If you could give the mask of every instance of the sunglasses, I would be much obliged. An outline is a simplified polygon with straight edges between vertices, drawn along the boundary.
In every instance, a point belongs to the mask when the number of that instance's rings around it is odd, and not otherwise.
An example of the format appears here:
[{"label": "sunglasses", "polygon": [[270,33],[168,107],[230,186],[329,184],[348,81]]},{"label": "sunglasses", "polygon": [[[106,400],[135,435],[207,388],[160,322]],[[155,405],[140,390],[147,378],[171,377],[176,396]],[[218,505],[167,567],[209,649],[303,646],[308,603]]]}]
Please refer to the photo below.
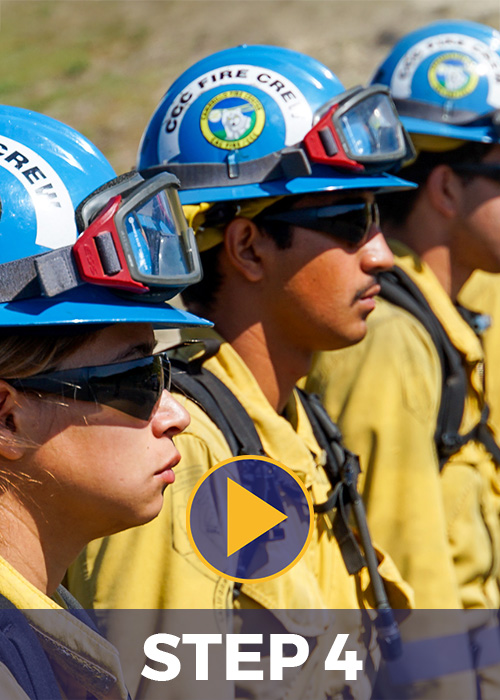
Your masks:
[{"label": "sunglasses", "polygon": [[276,221],[317,231],[339,238],[353,244],[360,244],[369,233],[373,225],[379,227],[380,221],[379,212],[377,204],[364,201],[360,202],[353,201],[318,207],[310,207],[294,209],[270,214],[263,214],[255,219],[260,223]]},{"label": "sunglasses", "polygon": [[44,373],[21,379],[7,380],[14,388],[52,394],[77,400],[99,403],[111,407],[142,420],[148,421],[164,389],[170,390],[171,378],[170,362],[164,352],[144,358],[123,362]]},{"label": "sunglasses", "polygon": [[500,163],[496,164],[491,163],[470,163],[468,164],[456,164],[451,166],[454,171],[459,174],[485,177],[500,183]]}]

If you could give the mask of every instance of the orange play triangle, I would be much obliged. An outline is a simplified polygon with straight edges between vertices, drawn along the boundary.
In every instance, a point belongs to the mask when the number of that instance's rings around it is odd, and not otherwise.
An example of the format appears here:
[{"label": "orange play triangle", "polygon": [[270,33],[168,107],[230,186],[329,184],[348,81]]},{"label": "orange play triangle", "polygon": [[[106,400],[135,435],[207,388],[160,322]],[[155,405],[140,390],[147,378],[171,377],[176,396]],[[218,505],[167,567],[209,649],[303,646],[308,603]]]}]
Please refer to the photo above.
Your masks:
[{"label": "orange play triangle", "polygon": [[252,541],[289,517],[287,516],[252,493],[231,479],[227,477],[227,553],[228,557]]}]

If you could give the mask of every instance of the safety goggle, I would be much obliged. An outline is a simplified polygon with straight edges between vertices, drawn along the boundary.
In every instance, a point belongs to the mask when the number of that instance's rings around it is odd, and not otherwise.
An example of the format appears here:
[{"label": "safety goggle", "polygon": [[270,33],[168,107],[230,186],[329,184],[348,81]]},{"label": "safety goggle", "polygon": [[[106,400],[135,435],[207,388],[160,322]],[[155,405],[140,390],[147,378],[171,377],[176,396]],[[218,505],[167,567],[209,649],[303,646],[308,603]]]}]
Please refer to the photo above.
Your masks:
[{"label": "safety goggle", "polygon": [[0,302],[39,296],[51,297],[85,283],[102,285],[121,292],[137,294],[155,301],[170,299],[186,286],[202,279],[201,266],[193,232],[187,225],[178,196],[178,179],[169,173],[162,172],[146,179],[136,171],[112,181],[89,196],[80,204],[75,213],[80,235],[74,244],[43,254],[0,265]]},{"label": "safety goggle", "polygon": [[357,87],[347,91],[321,107],[315,115],[315,124],[304,138],[303,142],[311,161],[336,167],[368,172],[385,170],[400,166],[414,157],[415,153],[413,146],[400,120],[395,106],[387,87],[378,85],[365,88]]},{"label": "safety goggle", "polygon": [[266,214],[256,217],[255,221],[261,223],[276,221],[328,234],[356,245],[360,244],[369,233],[374,224],[378,229],[380,224],[378,204],[365,201],[350,201],[325,206],[291,209],[281,212]]},{"label": "safety goggle", "polygon": [[96,403],[108,406],[140,419],[148,421],[164,389],[170,390],[171,374],[170,363],[164,352],[130,361],[96,366],[83,367],[38,374],[24,379],[5,380],[15,388],[54,395],[64,398]]},{"label": "safety goggle", "polygon": [[236,157],[228,158],[226,163],[175,163],[149,168],[146,172],[160,172],[166,168],[180,179],[183,191],[204,187],[218,187],[268,182],[279,179],[289,179],[311,176],[313,164],[326,165],[343,170],[371,173],[396,170],[415,158],[415,149],[401,122],[387,86],[374,85],[366,88],[357,87],[343,93],[321,107],[315,115],[315,123],[300,143],[250,161],[241,160]]}]

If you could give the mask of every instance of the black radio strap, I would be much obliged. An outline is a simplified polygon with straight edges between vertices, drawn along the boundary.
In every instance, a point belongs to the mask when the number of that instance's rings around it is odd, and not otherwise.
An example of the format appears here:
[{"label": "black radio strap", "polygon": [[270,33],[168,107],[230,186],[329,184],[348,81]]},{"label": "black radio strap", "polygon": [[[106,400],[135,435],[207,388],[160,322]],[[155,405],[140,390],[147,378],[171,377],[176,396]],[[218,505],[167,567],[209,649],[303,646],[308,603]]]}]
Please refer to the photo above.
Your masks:
[{"label": "black radio strap", "polygon": [[429,333],[438,353],[442,372],[442,385],[441,398],[434,439],[441,469],[451,456],[472,439],[482,442],[496,462],[500,464],[500,450],[487,423],[489,408],[485,405],[479,422],[472,430],[465,434],[460,434],[459,430],[462,420],[467,392],[467,378],[460,353],[454,346],[444,328],[434,313],[421,291],[405,272],[397,267],[380,275],[379,280],[381,287],[380,296],[411,313]]}]

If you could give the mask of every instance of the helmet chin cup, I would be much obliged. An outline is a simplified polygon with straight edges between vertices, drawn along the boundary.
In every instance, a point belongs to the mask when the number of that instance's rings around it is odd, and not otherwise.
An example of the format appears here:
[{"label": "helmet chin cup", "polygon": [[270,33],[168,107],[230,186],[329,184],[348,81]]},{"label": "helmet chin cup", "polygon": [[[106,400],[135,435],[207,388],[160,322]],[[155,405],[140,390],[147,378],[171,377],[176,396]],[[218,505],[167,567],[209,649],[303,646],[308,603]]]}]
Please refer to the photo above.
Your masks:
[{"label": "helmet chin cup", "polygon": [[388,86],[398,109],[401,119],[409,133],[446,138],[487,143],[500,143],[499,121],[500,99],[500,32],[488,26],[464,20],[450,21],[444,20],[434,22],[408,34],[398,42],[375,72],[371,82]]}]

